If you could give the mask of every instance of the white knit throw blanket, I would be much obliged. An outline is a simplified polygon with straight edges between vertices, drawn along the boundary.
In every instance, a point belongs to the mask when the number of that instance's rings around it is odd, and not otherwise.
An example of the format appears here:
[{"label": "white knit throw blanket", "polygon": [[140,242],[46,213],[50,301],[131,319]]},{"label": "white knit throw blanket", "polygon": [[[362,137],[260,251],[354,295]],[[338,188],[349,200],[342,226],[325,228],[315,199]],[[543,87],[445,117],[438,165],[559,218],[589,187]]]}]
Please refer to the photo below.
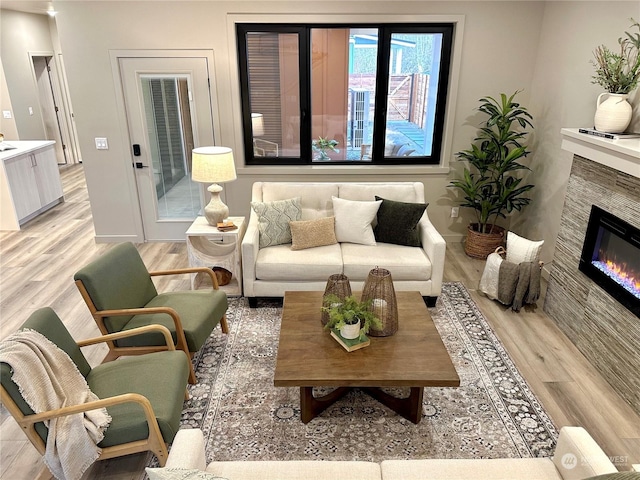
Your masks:
[{"label": "white knit throw blanket", "polygon": [[[19,388],[24,399],[34,412],[38,413],[97,400],[97,396],[90,391],[85,379],[69,356],[40,333],[33,330],[25,329],[15,333],[0,343],[0,361],[9,364],[13,370],[12,380]],[[98,457],[102,451],[97,445],[103,438],[111,419],[105,408],[52,419],[47,422],[48,432],[44,462],[58,480],[78,480]]]}]

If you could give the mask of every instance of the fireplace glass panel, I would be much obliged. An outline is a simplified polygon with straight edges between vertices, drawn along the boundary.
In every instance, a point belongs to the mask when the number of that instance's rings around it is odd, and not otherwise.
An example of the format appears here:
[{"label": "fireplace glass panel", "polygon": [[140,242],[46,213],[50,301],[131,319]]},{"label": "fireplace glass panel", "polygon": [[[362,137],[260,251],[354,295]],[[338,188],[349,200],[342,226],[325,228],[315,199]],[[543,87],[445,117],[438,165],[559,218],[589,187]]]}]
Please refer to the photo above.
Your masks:
[{"label": "fireplace glass panel", "polygon": [[640,317],[640,230],[610,213],[603,210],[593,205],[586,235],[579,267],[581,271],[603,288],[617,300]]},{"label": "fireplace glass panel", "polygon": [[599,245],[595,248],[592,264],[610,278],[640,299],[640,248],[629,243],[614,233],[600,226],[598,236],[600,239]]}]

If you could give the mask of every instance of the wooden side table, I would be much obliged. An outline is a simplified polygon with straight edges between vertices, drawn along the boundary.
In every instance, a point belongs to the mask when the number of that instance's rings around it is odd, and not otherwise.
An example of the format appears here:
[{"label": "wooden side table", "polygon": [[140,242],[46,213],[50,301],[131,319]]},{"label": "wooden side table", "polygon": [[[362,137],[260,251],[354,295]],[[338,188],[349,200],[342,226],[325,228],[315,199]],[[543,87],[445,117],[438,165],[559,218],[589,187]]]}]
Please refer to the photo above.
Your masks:
[{"label": "wooden side table", "polygon": [[[245,217],[229,217],[229,221],[233,222],[238,228],[231,231],[220,231],[208,223],[205,217],[199,215],[186,232],[187,249],[190,266],[223,267],[232,273],[230,284],[219,287],[230,296],[242,296],[242,278],[241,245],[246,228]],[[191,288],[196,289],[211,285],[209,277],[201,273],[191,275]]]}]

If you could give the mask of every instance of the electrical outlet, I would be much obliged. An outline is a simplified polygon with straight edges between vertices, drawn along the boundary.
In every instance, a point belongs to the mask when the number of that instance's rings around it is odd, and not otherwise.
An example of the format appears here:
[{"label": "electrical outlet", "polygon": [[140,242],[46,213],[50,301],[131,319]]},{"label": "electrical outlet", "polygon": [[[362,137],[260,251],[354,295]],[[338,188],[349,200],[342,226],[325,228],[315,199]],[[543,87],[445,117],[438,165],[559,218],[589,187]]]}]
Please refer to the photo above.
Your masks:
[{"label": "electrical outlet", "polygon": [[96,149],[101,150],[108,150],[108,145],[107,138],[100,138],[96,137],[95,140]]},{"label": "electrical outlet", "polygon": [[459,207],[452,207],[451,212],[451,218],[457,218],[459,214]]},{"label": "electrical outlet", "polygon": [[12,114],[10,110],[3,110],[3,118],[6,119],[10,119],[12,118]]}]

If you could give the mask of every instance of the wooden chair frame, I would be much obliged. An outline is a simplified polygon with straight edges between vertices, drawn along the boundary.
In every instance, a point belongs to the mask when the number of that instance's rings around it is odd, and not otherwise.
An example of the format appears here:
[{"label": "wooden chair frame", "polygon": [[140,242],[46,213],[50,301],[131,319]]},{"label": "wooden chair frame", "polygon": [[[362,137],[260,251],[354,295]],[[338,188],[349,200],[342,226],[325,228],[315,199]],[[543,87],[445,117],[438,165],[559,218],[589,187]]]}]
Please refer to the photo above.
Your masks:
[{"label": "wooden chair frame", "polygon": [[[102,334],[106,336],[110,335],[104,323],[104,317],[117,316],[126,316],[164,313],[170,316],[174,322],[177,340],[176,348],[184,351],[189,360],[189,383],[193,384],[197,382],[191,359],[194,352],[189,352],[180,317],[175,309],[168,307],[147,307],[123,309],[101,310],[97,309],[81,280],[76,280],[75,283],[88,307]],[[109,352],[102,362],[114,360],[122,355],[140,355],[162,350],[162,346],[134,347],[119,347],[114,344],[115,338],[106,342],[109,348]],[[212,269],[205,267],[186,268],[149,272],[150,276],[160,276],[199,273],[204,273],[210,276],[213,290],[219,290],[217,278]],[[223,333],[227,334],[229,330],[225,314],[219,322]]]},{"label": "wooden chair frame", "polygon": [[[0,386],[0,400],[5,406],[24,432],[27,437],[41,455],[45,454],[46,444],[34,428],[36,423],[60,417],[125,403],[137,403],[143,408],[149,430],[149,435],[147,439],[103,448],[98,460],[102,460],[141,452],[150,451],[157,457],[160,465],[165,466],[168,453],[167,446],[163,438],[154,412],[151,403],[145,396],[134,393],[123,394],[99,400],[25,416],[4,387]],[[153,331],[161,331],[168,345],[159,347],[158,351],[175,350],[171,332],[165,327],[161,325],[149,325],[138,328],[76,342],[79,347],[87,346],[112,341],[124,337],[147,333]],[[185,400],[189,398],[188,391],[185,391]]]}]

